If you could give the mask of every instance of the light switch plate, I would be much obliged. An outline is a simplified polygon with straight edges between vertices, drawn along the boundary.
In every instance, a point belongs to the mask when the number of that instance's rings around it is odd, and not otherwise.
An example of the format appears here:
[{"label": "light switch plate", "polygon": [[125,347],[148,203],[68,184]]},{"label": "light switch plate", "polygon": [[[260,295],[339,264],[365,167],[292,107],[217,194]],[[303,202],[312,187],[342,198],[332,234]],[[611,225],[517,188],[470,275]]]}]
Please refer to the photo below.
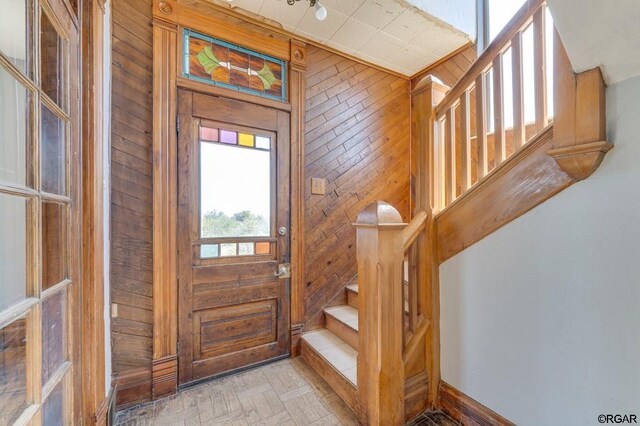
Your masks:
[{"label": "light switch plate", "polygon": [[311,181],[311,193],[317,195],[325,195],[326,193],[326,179],[322,178],[312,178]]}]

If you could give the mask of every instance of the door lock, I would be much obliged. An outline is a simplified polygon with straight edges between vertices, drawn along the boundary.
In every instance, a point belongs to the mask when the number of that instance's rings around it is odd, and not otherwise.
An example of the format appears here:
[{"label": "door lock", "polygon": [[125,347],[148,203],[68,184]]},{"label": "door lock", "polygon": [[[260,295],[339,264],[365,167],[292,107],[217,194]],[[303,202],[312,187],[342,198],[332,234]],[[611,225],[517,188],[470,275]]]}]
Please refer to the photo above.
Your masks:
[{"label": "door lock", "polygon": [[281,279],[290,278],[291,276],[291,267],[289,263],[283,263],[278,265],[278,272],[274,274],[277,277]]},{"label": "door lock", "polygon": [[280,227],[278,231],[279,235],[284,236],[287,234],[287,228],[285,227]]}]

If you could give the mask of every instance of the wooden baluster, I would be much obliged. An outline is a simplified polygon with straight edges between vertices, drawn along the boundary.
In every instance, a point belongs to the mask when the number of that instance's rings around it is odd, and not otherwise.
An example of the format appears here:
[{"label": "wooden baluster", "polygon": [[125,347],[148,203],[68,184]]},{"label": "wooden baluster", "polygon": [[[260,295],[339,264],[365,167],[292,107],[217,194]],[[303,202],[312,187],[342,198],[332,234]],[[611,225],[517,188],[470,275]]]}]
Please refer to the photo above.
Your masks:
[{"label": "wooden baluster", "polygon": [[525,141],[524,106],[523,70],[522,32],[518,31],[511,41],[512,69],[513,97],[513,113],[514,121],[513,134],[515,151],[524,145]]},{"label": "wooden baluster", "polygon": [[417,328],[418,320],[418,265],[419,259],[418,246],[417,244],[413,244],[410,249],[408,258],[409,262],[408,296],[409,331],[414,334]]},{"label": "wooden baluster", "polygon": [[534,70],[535,92],[535,105],[536,131],[541,131],[548,123],[547,99],[546,62],[546,37],[545,39],[546,30],[545,8],[541,7],[534,15],[533,20],[534,54]]},{"label": "wooden baluster", "polygon": [[506,145],[504,123],[503,98],[503,83],[502,60],[502,55],[500,52],[493,61],[492,70],[493,68],[493,83],[494,93],[493,92],[494,103],[494,167],[496,167],[502,163],[506,157]]},{"label": "wooden baluster", "polygon": [[357,373],[359,404],[359,420],[361,424],[382,425],[404,425],[404,410],[403,315],[404,308],[403,291],[403,229],[406,225],[397,210],[387,203],[377,201],[366,207],[359,215],[355,225],[357,236],[357,252],[359,287],[359,346]]},{"label": "wooden baluster", "polygon": [[470,90],[465,90],[460,100],[461,122],[461,133],[460,137],[461,141],[461,192],[464,193],[472,186],[471,143],[470,104]]},{"label": "wooden baluster", "polygon": [[476,95],[476,123],[477,145],[478,171],[478,180],[487,175],[488,173],[488,151],[487,136],[486,113],[486,93],[485,74],[481,72],[476,81],[475,91]]},{"label": "wooden baluster", "polygon": [[445,128],[445,199],[445,205],[447,206],[455,200],[456,196],[456,164],[455,141],[455,112],[453,107],[448,110],[447,111],[444,124]]}]

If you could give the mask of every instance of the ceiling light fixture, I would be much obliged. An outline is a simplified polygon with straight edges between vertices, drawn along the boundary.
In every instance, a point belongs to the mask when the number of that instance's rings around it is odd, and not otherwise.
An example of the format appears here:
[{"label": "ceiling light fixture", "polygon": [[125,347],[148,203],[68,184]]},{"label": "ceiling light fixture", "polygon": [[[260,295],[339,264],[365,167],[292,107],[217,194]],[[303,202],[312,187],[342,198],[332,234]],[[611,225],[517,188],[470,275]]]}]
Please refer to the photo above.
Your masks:
[{"label": "ceiling light fixture", "polygon": [[[322,21],[326,19],[328,12],[326,8],[317,0],[309,0],[310,6],[314,8],[315,10],[315,17],[320,21]],[[288,5],[293,5],[297,2],[302,1],[300,0],[287,0]]]}]

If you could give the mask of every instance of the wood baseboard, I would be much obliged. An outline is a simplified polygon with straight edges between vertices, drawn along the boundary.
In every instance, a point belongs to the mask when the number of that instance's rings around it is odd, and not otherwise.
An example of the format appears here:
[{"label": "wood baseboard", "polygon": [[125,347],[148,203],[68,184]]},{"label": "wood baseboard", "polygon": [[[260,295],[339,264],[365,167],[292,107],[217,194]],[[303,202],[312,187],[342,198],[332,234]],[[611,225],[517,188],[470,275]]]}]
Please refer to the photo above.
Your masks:
[{"label": "wood baseboard", "polygon": [[131,406],[150,401],[151,399],[151,370],[148,368],[138,368],[140,369],[131,370],[124,373],[120,373],[113,376],[113,384],[118,390],[115,396],[117,408],[120,410]]},{"label": "wood baseboard", "polygon": [[443,411],[451,417],[465,426],[515,426],[515,424],[455,388],[445,382],[441,381],[440,388],[440,400]]},{"label": "wood baseboard", "polygon": [[152,395],[154,400],[173,394],[177,392],[177,368],[178,366],[177,355],[167,356],[153,361],[152,368]]},{"label": "wood baseboard", "polygon": [[405,421],[410,421],[427,410],[428,406],[428,379],[427,372],[425,371],[405,380]]},{"label": "wood baseboard", "polygon": [[295,324],[291,326],[291,346],[290,353],[292,358],[300,356],[301,352],[301,343],[302,331],[304,324],[300,323],[301,324]]}]

